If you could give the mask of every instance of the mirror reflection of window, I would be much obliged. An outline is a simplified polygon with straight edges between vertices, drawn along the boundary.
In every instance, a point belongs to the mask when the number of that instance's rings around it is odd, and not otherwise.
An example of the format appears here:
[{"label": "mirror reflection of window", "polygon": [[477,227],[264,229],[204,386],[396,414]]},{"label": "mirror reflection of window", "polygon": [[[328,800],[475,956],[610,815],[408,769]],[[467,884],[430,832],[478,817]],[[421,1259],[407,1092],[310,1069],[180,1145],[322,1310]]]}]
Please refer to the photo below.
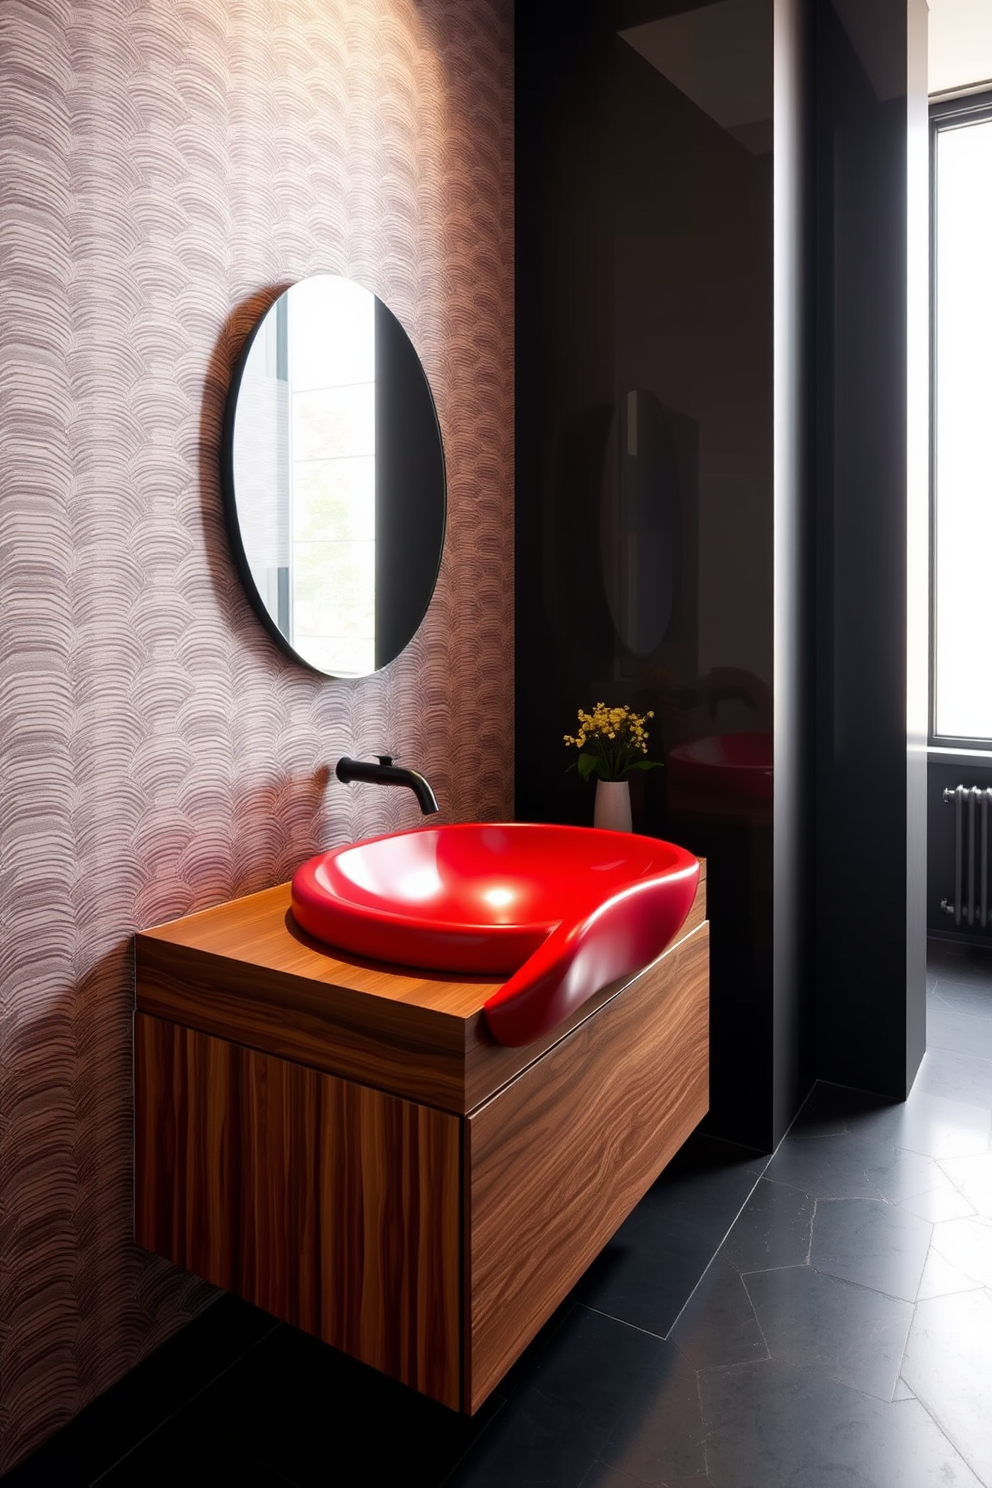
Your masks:
[{"label": "mirror reflection of window", "polygon": [[235,469],[243,543],[253,578],[268,611],[286,639],[318,669],[337,676],[361,676],[375,670],[375,297],[355,284],[330,276],[318,276],[295,285],[277,304],[252,349],[242,382]]},{"label": "mirror reflection of window", "polygon": [[321,670],[341,676],[366,674],[375,668],[375,297],[344,279],[321,276],[297,284],[289,297],[289,367],[292,575],[292,643]]}]

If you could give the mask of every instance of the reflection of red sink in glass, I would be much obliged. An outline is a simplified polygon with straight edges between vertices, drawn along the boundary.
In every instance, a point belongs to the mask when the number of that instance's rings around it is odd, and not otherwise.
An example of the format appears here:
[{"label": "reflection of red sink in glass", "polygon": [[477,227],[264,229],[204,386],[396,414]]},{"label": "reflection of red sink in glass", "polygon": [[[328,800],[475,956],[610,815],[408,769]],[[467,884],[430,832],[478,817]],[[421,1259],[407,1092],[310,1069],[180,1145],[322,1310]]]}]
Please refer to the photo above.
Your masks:
[{"label": "reflection of red sink in glass", "polygon": [[767,800],[773,797],[773,735],[769,732],[741,732],[705,737],[673,748],[667,757],[672,783],[682,782],[702,787],[714,787],[748,799]]},{"label": "reflection of red sink in glass", "polygon": [[637,973],[660,955],[682,926],[694,898],[700,869],[696,857],[671,843],[632,834],[565,826],[472,823],[402,832],[331,850],[304,863],[292,880],[292,913],[303,929],[331,946],[382,961],[434,970],[510,977],[485,1003],[487,1021],[498,1042],[520,1046],[550,1031],[609,982]]}]

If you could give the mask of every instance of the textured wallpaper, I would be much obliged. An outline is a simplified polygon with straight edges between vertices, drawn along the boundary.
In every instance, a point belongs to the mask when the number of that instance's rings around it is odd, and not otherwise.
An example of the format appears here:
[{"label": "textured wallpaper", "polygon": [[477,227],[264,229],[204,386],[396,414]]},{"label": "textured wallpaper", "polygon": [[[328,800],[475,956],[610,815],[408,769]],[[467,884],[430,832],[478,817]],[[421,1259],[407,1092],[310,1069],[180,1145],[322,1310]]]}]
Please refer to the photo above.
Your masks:
[{"label": "textured wallpaper", "polygon": [[[327,783],[337,755],[387,750],[430,776],[447,819],[502,816],[511,811],[512,643],[512,41],[507,0],[26,0],[0,7],[0,291],[0,1266],[0,1470],[7,1468],[204,1305],[205,1287],[133,1247],[131,1236],[131,932],[287,878],[300,860],[327,845],[420,820],[409,794]],[[318,270],[348,274],[379,294],[402,321],[423,359],[438,405],[447,458],[450,516],[440,583],[429,616],[406,653],[373,679],[324,681],[296,667],[269,642],[240,590],[222,526],[217,473],[220,421],[231,363],[256,316],[287,283]]]}]

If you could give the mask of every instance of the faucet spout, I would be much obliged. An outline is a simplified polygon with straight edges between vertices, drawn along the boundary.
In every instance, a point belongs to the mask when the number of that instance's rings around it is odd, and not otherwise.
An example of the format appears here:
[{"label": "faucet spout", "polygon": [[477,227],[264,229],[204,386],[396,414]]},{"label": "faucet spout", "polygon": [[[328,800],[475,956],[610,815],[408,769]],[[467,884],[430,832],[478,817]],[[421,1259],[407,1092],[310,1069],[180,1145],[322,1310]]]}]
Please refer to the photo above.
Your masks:
[{"label": "faucet spout", "polygon": [[335,772],[337,778],[344,783],[355,781],[405,787],[414,792],[423,815],[433,814],[439,811],[437,800],[427,779],[419,772],[394,765],[390,755],[380,755],[376,764],[343,756],[338,762]]}]

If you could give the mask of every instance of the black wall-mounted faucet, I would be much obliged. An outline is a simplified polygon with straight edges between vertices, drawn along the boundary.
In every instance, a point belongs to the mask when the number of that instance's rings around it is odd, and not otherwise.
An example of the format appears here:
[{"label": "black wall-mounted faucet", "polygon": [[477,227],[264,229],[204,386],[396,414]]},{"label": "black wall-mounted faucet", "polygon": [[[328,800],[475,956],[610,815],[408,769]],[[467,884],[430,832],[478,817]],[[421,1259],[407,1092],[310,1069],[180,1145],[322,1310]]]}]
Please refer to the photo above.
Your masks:
[{"label": "black wall-mounted faucet", "polygon": [[380,755],[376,764],[343,756],[338,762],[335,772],[338,779],[344,783],[355,781],[405,787],[413,791],[424,815],[439,812],[437,800],[429,783],[424,776],[415,771],[394,765],[390,755]]}]

